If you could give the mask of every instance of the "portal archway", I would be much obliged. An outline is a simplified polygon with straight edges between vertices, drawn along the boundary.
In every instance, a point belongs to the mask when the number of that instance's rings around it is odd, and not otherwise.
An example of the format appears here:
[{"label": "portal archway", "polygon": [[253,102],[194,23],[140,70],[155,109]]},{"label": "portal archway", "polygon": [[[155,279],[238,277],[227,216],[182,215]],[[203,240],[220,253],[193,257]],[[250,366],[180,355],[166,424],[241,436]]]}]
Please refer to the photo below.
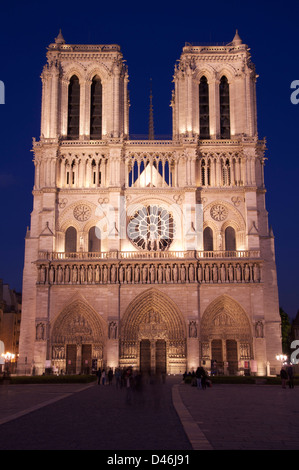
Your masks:
[{"label": "portal archway", "polygon": [[166,295],[156,289],[150,289],[133,300],[127,308],[121,321],[120,334],[120,365],[124,367],[132,366],[145,372],[158,373],[162,372],[175,373],[183,373],[186,366],[186,328],[183,316],[175,303]]},{"label": "portal archway", "polygon": [[98,367],[102,366],[105,358],[105,339],[107,336],[107,326],[105,322],[87,302],[77,299],[72,302],[60,312],[53,324],[51,331],[51,353],[52,363],[54,367],[67,373],[73,374],[82,373],[91,373],[92,369],[96,370]]},{"label": "portal archway", "polygon": [[204,312],[200,325],[201,360],[210,364],[211,369],[221,373],[226,372],[230,374],[234,374],[241,368],[249,367],[249,362],[253,354],[253,342],[251,324],[245,311],[239,303],[232,298],[226,295],[222,295],[211,302]]}]

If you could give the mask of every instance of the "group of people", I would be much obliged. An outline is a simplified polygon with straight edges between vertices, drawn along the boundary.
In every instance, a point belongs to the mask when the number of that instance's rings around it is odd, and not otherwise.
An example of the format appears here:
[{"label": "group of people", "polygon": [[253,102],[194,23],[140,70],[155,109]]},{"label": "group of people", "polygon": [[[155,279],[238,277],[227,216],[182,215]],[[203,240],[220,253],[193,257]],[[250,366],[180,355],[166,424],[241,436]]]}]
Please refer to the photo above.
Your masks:
[{"label": "group of people", "polygon": [[199,366],[196,370],[188,373],[186,371],[183,375],[183,378],[185,381],[186,377],[191,377],[191,386],[195,386],[199,389],[205,390],[207,387],[211,387],[211,382],[206,371],[205,370],[202,366]]},{"label": "group of people", "polygon": [[291,364],[287,366],[282,366],[280,373],[280,377],[282,382],[282,388],[286,388],[288,382],[289,388],[294,388],[294,374],[293,367]]},{"label": "group of people", "polygon": [[111,385],[114,376],[112,368],[109,368],[108,372],[107,373],[105,368],[101,369],[100,367],[97,372],[97,381],[98,385],[102,384],[103,385],[107,385],[105,384]]}]

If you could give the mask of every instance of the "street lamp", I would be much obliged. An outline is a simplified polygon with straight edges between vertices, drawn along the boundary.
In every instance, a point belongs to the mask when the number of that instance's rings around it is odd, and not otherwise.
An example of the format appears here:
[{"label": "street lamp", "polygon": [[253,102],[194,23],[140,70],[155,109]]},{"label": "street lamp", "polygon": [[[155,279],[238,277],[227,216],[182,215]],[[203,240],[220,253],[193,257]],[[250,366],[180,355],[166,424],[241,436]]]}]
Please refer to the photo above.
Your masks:
[{"label": "street lamp", "polygon": [[9,365],[11,361],[15,358],[15,354],[8,352],[4,353],[3,353],[0,355],[4,358],[5,364],[5,369],[7,373],[8,376],[9,374]]},{"label": "street lamp", "polygon": [[285,361],[286,363],[287,357],[287,356],[283,354],[278,354],[277,356],[276,354],[276,359],[281,362],[282,366]]}]

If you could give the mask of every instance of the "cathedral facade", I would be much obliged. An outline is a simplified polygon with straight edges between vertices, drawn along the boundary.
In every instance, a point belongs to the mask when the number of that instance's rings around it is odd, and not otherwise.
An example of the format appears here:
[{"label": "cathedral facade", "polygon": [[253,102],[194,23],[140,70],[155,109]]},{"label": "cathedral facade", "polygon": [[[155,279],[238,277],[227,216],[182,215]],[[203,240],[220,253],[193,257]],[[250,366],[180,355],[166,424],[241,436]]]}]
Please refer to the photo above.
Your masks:
[{"label": "cathedral facade", "polygon": [[275,355],[281,352],[281,336],[273,234],[268,225],[264,184],[265,140],[258,139],[256,101],[256,73],[247,47],[237,33],[230,44],[219,46],[205,46],[186,44],[175,67],[172,97],[173,134],[171,140],[158,140],[151,135],[148,140],[132,140],[129,133],[128,71],[119,45],[67,45],[60,32],[54,43],[49,45],[46,64],[42,72],[42,103],[40,140],[33,139],[35,175],[31,224],[26,234],[20,351],[18,374],[42,373],[49,368],[73,374],[90,372],[99,367],[131,367],[145,371],[180,374],[203,365],[208,371],[227,374],[274,374],[279,370]]}]

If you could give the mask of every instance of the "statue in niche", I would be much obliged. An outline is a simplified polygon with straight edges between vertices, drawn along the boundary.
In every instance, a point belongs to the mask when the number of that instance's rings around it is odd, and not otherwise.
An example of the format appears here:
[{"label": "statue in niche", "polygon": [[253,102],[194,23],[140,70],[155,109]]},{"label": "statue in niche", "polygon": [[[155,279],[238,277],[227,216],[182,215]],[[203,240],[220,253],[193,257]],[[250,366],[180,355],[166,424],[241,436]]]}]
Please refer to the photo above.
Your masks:
[{"label": "statue in niche", "polygon": [[181,265],[180,272],[180,276],[181,282],[185,282],[186,278],[186,270],[184,265]]},{"label": "statue in niche", "polygon": [[245,282],[248,282],[250,278],[250,270],[248,264],[246,264],[244,270],[244,276]]},{"label": "statue in niche", "polygon": [[148,266],[144,265],[142,273],[142,277],[143,283],[146,283],[147,281],[147,267]]},{"label": "statue in niche", "polygon": [[189,337],[192,338],[196,338],[197,336],[197,328],[196,321],[190,321],[189,326]]},{"label": "statue in niche", "polygon": [[80,279],[81,283],[84,283],[85,281],[85,267],[82,265],[80,269]]},{"label": "statue in niche", "polygon": [[255,325],[255,330],[256,338],[263,338],[264,336],[263,329],[263,325],[262,321],[257,321]]},{"label": "statue in niche", "polygon": [[92,267],[90,264],[88,267],[88,282],[91,283],[92,283],[93,279],[93,276]]},{"label": "statue in niche", "polygon": [[52,266],[50,268],[49,277],[49,281],[52,285],[54,282],[54,267]]},{"label": "statue in niche", "polygon": [[65,282],[68,283],[70,282],[70,269],[68,265],[67,265],[65,269]]},{"label": "statue in niche", "polygon": [[124,270],[123,266],[120,266],[119,271],[119,282],[122,283],[124,282]]},{"label": "statue in niche", "polygon": [[221,266],[220,273],[220,277],[222,282],[225,282],[226,278],[226,273],[225,266],[223,263]]},{"label": "statue in niche", "polygon": [[139,278],[140,270],[138,265],[136,265],[135,270],[134,278],[134,282],[137,283],[139,282]]},{"label": "statue in niche", "polygon": [[77,277],[77,266],[75,266],[77,265],[73,266],[72,273],[72,282],[75,283],[76,283],[78,278]]},{"label": "statue in niche", "polygon": [[128,265],[127,268],[127,272],[126,274],[127,278],[127,282],[130,283],[131,283],[132,277],[132,270],[130,265]]},{"label": "statue in niche", "polygon": [[170,273],[170,268],[168,264],[166,267],[166,282],[170,282],[171,278]]},{"label": "statue in niche", "polygon": [[115,283],[116,281],[116,269],[115,265],[112,265],[111,268],[111,283]]},{"label": "statue in niche", "polygon": [[103,269],[103,282],[106,283],[108,282],[108,270],[106,264]]},{"label": "statue in niche", "polygon": [[189,267],[189,281],[192,282],[194,281],[194,267],[192,263]]},{"label": "statue in niche", "polygon": [[95,277],[95,281],[98,283],[100,280],[100,269],[98,264],[96,267]]},{"label": "statue in niche", "polygon": [[218,281],[218,274],[217,265],[214,264],[213,269],[213,281],[216,282]]},{"label": "statue in niche", "polygon": [[233,267],[230,263],[229,270],[229,281],[232,282],[233,282],[234,278],[234,272]]},{"label": "statue in niche", "polygon": [[197,274],[198,278],[198,282],[202,282],[202,267],[200,264],[198,267]]},{"label": "statue in niche", "polygon": [[155,281],[155,270],[154,265],[151,265],[150,270],[150,279],[151,283],[154,283]]},{"label": "statue in niche", "polygon": [[178,281],[178,270],[177,265],[174,265],[173,270],[173,281],[176,282]]},{"label": "statue in niche", "polygon": [[208,282],[210,281],[210,272],[209,265],[206,265],[205,270],[205,281]]},{"label": "statue in niche", "polygon": [[61,266],[59,266],[58,269],[58,282],[59,284],[63,283],[63,270]]},{"label": "statue in niche", "polygon": [[259,269],[257,264],[254,264],[254,269],[253,267],[254,275],[254,280],[255,282],[259,282]]},{"label": "statue in niche", "polygon": [[114,320],[113,322],[110,322],[109,327],[109,338],[112,339],[117,339],[117,324]]},{"label": "statue in niche", "polygon": [[44,324],[42,323],[38,323],[36,327],[36,340],[39,341],[43,341],[45,338],[45,331]]},{"label": "statue in niche", "polygon": [[237,282],[241,282],[241,269],[239,263],[236,268]]},{"label": "statue in niche", "polygon": [[45,266],[42,266],[40,270],[40,282],[44,284],[46,280],[46,270]]},{"label": "statue in niche", "polygon": [[162,283],[163,281],[163,270],[161,265],[159,265],[158,272],[158,279],[159,283]]}]

